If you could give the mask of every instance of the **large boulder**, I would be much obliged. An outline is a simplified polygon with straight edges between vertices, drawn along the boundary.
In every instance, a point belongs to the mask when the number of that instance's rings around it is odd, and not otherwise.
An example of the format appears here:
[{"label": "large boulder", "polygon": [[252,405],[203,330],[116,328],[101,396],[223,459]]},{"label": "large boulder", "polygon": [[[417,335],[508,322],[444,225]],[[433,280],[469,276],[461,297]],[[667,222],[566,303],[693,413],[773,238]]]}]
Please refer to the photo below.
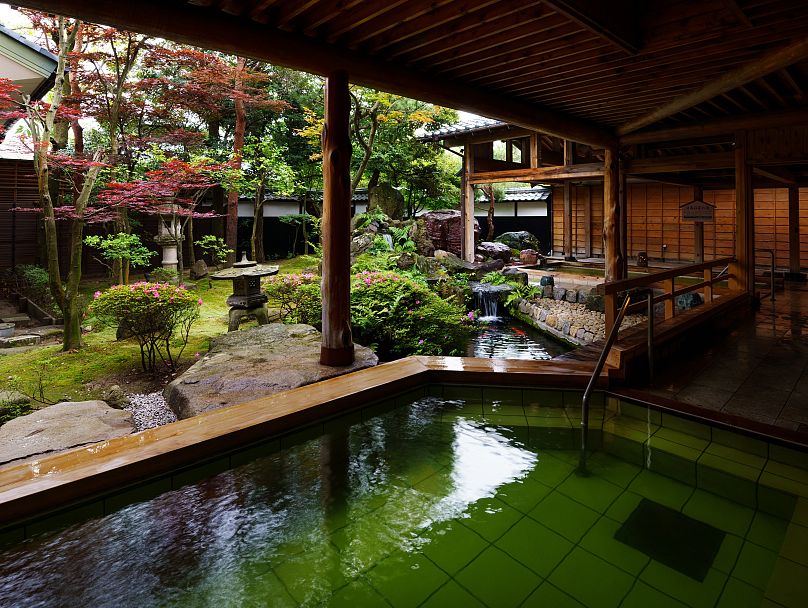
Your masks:
[{"label": "large boulder", "polygon": [[539,258],[539,253],[534,249],[525,249],[520,251],[519,258],[521,263],[525,265],[537,265]]},{"label": "large boulder", "polygon": [[331,367],[320,364],[321,333],[309,325],[269,324],[237,332],[231,332],[213,339],[209,353],[166,387],[164,396],[168,405],[180,419],[192,417],[201,413],[248,401],[376,365],[379,359],[370,349],[355,344],[355,361],[351,366]]},{"label": "large boulder", "polygon": [[[435,250],[442,250],[450,252],[458,256],[461,255],[461,246],[463,234],[463,227],[460,211],[454,210],[429,211],[421,216],[425,225],[426,232]],[[475,242],[480,232],[479,224],[475,218],[474,223]]]},{"label": "large boulder", "polygon": [[502,243],[494,242],[482,242],[477,246],[476,251],[482,255],[487,259],[501,259],[506,263],[511,260],[512,254],[510,247]]},{"label": "large boulder", "polygon": [[0,464],[103,441],[130,434],[135,430],[131,412],[111,408],[104,401],[94,400],[78,402],[62,402],[11,420],[0,427]]},{"label": "large boulder", "polygon": [[208,266],[203,259],[200,259],[195,261],[190,270],[190,276],[189,274],[191,280],[198,280],[207,276],[209,272]]},{"label": "large boulder", "polygon": [[493,239],[497,242],[507,245],[509,248],[517,250],[533,249],[541,253],[541,248],[539,240],[535,235],[527,231],[515,231],[513,232],[506,232]]},{"label": "large boulder", "polygon": [[390,183],[384,182],[371,189],[369,195],[368,212],[378,208],[382,211],[390,218],[395,220],[399,220],[403,218],[405,207],[405,203],[404,198],[400,191],[393,187]]}]

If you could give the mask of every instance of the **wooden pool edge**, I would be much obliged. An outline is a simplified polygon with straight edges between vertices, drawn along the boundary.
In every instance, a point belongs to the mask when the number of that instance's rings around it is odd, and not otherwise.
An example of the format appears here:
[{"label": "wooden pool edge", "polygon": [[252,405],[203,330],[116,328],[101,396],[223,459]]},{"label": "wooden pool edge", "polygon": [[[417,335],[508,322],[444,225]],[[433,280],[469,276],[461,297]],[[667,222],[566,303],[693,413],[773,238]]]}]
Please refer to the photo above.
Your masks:
[{"label": "wooden pool edge", "polygon": [[[485,359],[450,357],[410,357],[214,411],[145,431],[45,456],[36,460],[0,467],[0,531],[89,501],[93,498],[160,478],[174,471],[214,460],[218,457],[306,426],[357,410],[372,403],[429,383],[505,385],[552,389],[583,388],[593,369],[592,363]],[[606,373],[600,378],[600,386],[607,386]]]}]

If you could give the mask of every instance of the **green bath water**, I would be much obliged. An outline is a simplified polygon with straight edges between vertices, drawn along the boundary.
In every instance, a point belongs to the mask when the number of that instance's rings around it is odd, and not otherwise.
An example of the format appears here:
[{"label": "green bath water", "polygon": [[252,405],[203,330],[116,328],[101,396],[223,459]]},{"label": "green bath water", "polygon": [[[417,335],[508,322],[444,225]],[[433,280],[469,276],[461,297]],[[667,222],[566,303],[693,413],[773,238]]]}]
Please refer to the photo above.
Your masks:
[{"label": "green bath water", "polygon": [[[278,447],[250,463],[98,518],[0,550],[0,606],[302,606],[487,607],[734,607],[763,605],[787,539],[791,516],[778,517],[681,482],[599,449],[588,458],[588,476],[577,475],[575,410],[537,404],[521,397],[486,400],[447,389],[442,398],[425,396],[389,411],[365,411],[345,421],[326,423],[326,434]],[[783,606],[802,606],[797,581],[795,589],[782,589]],[[805,579],[808,569],[794,562],[794,577]]]}]

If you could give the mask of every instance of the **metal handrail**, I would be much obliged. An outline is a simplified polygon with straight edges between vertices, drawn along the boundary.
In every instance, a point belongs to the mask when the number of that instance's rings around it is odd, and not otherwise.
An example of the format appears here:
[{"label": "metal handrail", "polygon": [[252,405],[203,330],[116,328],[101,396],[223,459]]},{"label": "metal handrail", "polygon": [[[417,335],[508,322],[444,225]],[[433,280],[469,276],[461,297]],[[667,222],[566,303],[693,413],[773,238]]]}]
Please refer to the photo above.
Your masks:
[{"label": "metal handrail", "polygon": [[[619,311],[608,337],[605,343],[583,395],[581,410],[581,444],[577,473],[582,476],[589,475],[586,467],[589,417],[589,405],[593,389],[602,371],[609,353],[616,339],[623,320],[631,304],[632,292],[627,292],[625,300]],[[653,342],[654,338],[654,295],[651,289],[633,291],[634,298],[644,294],[647,302],[647,340],[649,375],[649,379],[653,381],[654,369]]]}]

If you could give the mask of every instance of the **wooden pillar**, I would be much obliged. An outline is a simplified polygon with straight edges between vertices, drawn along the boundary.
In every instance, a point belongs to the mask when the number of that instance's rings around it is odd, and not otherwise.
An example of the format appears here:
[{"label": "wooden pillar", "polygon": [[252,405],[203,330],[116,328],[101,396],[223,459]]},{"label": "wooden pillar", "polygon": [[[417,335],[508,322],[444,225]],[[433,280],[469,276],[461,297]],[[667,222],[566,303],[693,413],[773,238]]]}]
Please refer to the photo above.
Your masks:
[{"label": "wooden pillar", "polygon": [[461,244],[461,258],[467,261],[473,262],[475,253],[474,232],[474,191],[473,184],[471,184],[470,177],[473,171],[473,162],[474,156],[472,144],[467,144],[464,148],[464,171],[465,181],[463,184],[463,190],[461,214],[461,221],[463,232],[463,236]]},{"label": "wooden pillar", "polygon": [[793,275],[799,274],[801,270],[800,239],[799,186],[790,186],[788,190],[788,209],[789,231],[789,273]]},{"label": "wooden pillar", "polygon": [[320,362],[325,365],[344,366],[353,363],[354,357],[350,318],[350,233],[351,211],[350,172],[351,153],[350,130],[350,103],[347,72],[338,69],[327,76],[325,90],[325,120],[322,133],[324,191],[323,195],[322,232],[323,257],[322,264],[322,341]]},{"label": "wooden pillar", "polygon": [[586,198],[584,212],[584,255],[587,259],[592,257],[592,186],[586,186]]},{"label": "wooden pillar", "polygon": [[[564,182],[564,211],[563,216],[564,238],[564,256],[566,261],[574,261],[572,218],[573,220],[572,193],[572,183],[568,180]],[[564,165],[567,166],[573,164],[574,157],[573,152],[573,142],[564,139]]]},{"label": "wooden pillar", "polygon": [[618,153],[616,148],[606,148],[604,160],[604,198],[603,221],[603,240],[605,263],[605,282],[612,282],[620,279],[622,264],[620,248],[619,221],[619,170]]},{"label": "wooden pillar", "polygon": [[735,169],[736,227],[735,252],[736,262],[732,264],[732,273],[734,277],[730,283],[730,288],[754,293],[755,258],[754,253],[754,216],[751,166],[747,163],[748,153],[748,140],[746,131],[737,131],[735,139]]},{"label": "wooden pillar", "polygon": [[538,133],[532,133],[529,138],[529,154],[530,168],[538,168],[540,165],[540,142]]},{"label": "wooden pillar", "polygon": [[618,207],[619,221],[618,225],[619,229],[620,254],[621,258],[620,271],[620,278],[624,279],[628,278],[628,215],[627,192],[627,175],[625,171],[625,162],[622,158],[618,158],[618,174],[619,184],[618,197],[619,203]]},{"label": "wooden pillar", "polygon": [[[694,223],[694,263],[699,264],[704,262],[704,222],[698,221]],[[693,196],[695,200],[703,201],[703,189],[699,186],[694,186],[694,191]]]}]

